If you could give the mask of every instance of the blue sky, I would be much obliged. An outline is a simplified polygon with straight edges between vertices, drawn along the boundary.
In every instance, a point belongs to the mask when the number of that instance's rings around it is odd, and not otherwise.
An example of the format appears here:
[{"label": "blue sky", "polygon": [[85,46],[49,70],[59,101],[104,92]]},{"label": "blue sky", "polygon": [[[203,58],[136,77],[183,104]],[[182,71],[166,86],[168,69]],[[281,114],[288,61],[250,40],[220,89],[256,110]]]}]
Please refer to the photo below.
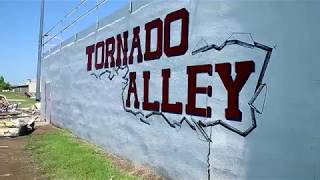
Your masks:
[{"label": "blue sky", "polygon": [[[38,45],[39,28],[40,8],[40,0],[1,0],[0,3],[0,54],[0,75],[4,76],[6,80],[12,84],[23,83],[28,79],[36,78],[37,55]],[[62,35],[58,35],[60,39],[66,39],[77,32],[96,22],[97,18],[101,18],[106,16],[121,7],[127,4],[129,0],[109,0],[96,11],[82,20]],[[45,10],[44,33],[54,25],[68,12],[80,2],[80,0],[45,0]],[[59,27],[65,26],[78,16],[86,11],[95,5],[96,0],[87,0],[79,10],[67,19]],[[50,42],[51,47],[52,46],[56,45],[58,40]],[[54,35],[58,31],[58,27],[50,34]]]}]

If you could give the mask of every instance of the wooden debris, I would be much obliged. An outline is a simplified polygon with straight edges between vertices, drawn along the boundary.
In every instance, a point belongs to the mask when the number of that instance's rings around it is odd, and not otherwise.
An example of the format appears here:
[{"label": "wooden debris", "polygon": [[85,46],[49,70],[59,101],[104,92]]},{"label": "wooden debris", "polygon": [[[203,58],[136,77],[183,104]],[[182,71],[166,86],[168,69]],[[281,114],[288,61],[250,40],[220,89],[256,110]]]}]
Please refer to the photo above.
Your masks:
[{"label": "wooden debris", "polygon": [[27,134],[33,131],[34,129],[35,121],[39,119],[40,114],[39,109],[17,109],[17,106],[10,104],[5,96],[0,95],[0,137],[3,136],[8,137],[13,137]]}]

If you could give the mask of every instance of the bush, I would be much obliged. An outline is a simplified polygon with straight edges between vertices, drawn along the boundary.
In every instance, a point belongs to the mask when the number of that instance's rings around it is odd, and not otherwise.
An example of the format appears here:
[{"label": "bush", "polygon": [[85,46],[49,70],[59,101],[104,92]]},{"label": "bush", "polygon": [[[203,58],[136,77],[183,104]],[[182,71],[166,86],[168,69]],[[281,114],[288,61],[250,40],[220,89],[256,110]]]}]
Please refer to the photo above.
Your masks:
[{"label": "bush", "polygon": [[10,89],[10,85],[7,81],[6,83],[5,80],[3,76],[0,76],[0,90],[9,90]]}]

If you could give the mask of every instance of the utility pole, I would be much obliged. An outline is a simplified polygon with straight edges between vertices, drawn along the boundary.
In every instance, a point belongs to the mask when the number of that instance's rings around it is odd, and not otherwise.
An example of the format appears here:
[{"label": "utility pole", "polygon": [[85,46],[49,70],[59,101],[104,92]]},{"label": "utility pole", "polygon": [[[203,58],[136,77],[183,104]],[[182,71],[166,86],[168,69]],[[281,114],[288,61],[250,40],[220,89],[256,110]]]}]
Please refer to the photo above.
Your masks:
[{"label": "utility pole", "polygon": [[40,90],[40,85],[41,67],[42,55],[43,37],[43,30],[44,12],[44,0],[41,0],[41,6],[40,23],[39,36],[38,53],[37,73],[36,91],[36,100],[39,101],[40,101],[41,97]]}]

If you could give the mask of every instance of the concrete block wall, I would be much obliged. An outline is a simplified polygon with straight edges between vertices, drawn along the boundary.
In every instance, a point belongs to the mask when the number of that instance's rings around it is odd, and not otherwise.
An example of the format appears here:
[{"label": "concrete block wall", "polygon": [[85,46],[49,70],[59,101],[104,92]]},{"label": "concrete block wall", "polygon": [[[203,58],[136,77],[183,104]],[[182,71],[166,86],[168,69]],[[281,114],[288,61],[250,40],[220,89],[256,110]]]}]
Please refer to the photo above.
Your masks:
[{"label": "concrete block wall", "polygon": [[[139,164],[151,166],[162,176],[175,179],[207,179],[207,169],[209,164],[212,179],[316,179],[320,177],[320,158],[317,154],[320,150],[319,116],[320,82],[318,72],[319,62],[318,47],[320,26],[318,22],[320,2],[283,2],[267,1],[263,2],[243,1],[157,1],[143,2],[129,14],[127,6],[103,20],[99,29],[90,28],[80,33],[76,40],[64,45],[61,49],[48,53],[42,63],[42,115],[56,125],[69,129],[77,135],[101,146],[105,149]],[[91,71],[87,71],[88,56],[86,52],[86,47],[128,31],[128,57],[132,44],[134,26],[139,26],[141,49],[145,52],[145,24],[158,18],[164,22],[167,15],[183,8],[188,11],[188,47],[186,52],[177,56],[168,57],[164,52],[158,60],[137,62],[137,55],[135,51],[133,64],[118,70],[111,68],[95,70],[95,59]],[[225,109],[228,103],[228,94],[219,76],[215,71],[216,64],[231,63],[233,79],[236,75],[234,63],[251,60],[255,63],[255,72],[251,74],[239,95],[239,107],[242,112],[242,122],[230,121],[225,118]],[[162,69],[171,69],[169,94],[171,102],[183,102],[183,114],[172,114],[163,112],[167,119],[157,115],[146,118],[150,111],[142,110],[143,94],[143,71],[150,71],[149,90],[149,100],[162,102]],[[187,66],[212,65],[212,77],[205,73],[197,76],[197,87],[212,85],[212,97],[202,94],[197,95],[196,107],[212,107],[212,117],[198,117],[186,113],[185,106],[187,104],[188,84]],[[208,123],[219,119],[243,132],[252,126],[252,109],[248,104],[255,92],[257,83],[266,58],[266,51],[256,47],[254,41],[273,49],[262,83],[266,84],[254,105],[260,110],[266,97],[263,113],[254,112],[257,127],[244,137],[220,125],[209,127],[196,127],[198,122]],[[131,98],[131,107],[124,106],[129,86],[124,77],[128,77],[128,72],[136,72],[137,95],[141,104],[139,109],[133,108],[133,94]],[[214,44],[219,46],[228,40],[236,40],[247,43],[247,47],[237,44],[229,45],[219,51],[214,49],[192,55],[194,50]],[[170,40],[171,45],[178,45],[181,40],[181,22],[171,23]],[[154,30],[151,34],[151,49],[155,50],[157,42]],[[185,116],[192,126],[185,122],[180,125],[178,121]],[[206,135],[212,138],[210,152]]]}]

